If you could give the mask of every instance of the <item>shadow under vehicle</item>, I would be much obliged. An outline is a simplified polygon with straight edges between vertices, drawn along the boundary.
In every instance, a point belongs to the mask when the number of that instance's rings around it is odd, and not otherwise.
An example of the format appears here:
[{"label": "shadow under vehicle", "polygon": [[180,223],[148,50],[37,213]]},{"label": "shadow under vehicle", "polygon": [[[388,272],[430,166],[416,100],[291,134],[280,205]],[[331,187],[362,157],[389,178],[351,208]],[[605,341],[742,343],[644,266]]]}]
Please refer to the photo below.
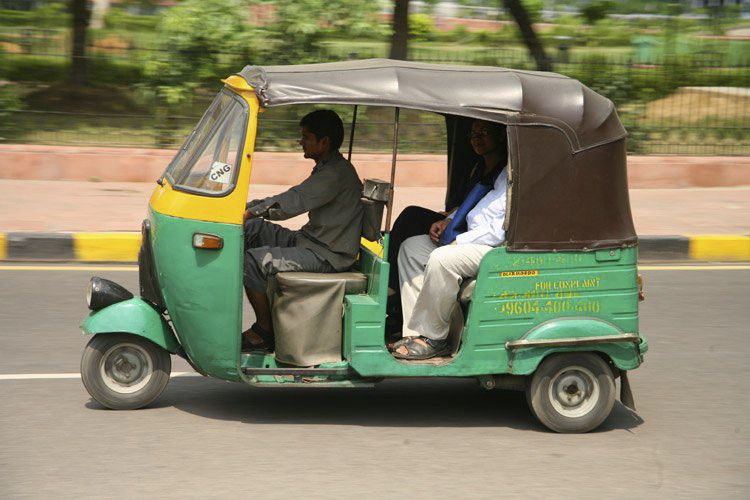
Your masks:
[{"label": "shadow under vehicle", "polygon": [[[524,390],[532,412],[546,427],[559,432],[586,432],[599,426],[612,411],[616,395],[616,379],[620,378],[620,401],[634,408],[627,372],[639,366],[648,347],[639,330],[640,279],[637,272],[637,238],[633,225],[627,188],[625,132],[612,102],[572,79],[555,74],[486,67],[447,66],[383,60],[291,66],[248,67],[230,77],[164,173],[150,200],[139,259],[140,297],[112,282],[93,277],[88,299],[91,312],[81,327],[93,337],[82,355],[82,379],[88,391],[100,404],[113,409],[134,409],[150,404],[162,391],[170,378],[170,353],[183,357],[202,375],[259,386],[292,387],[360,387],[393,377],[472,377],[483,387]],[[348,155],[354,142],[358,106],[380,106],[394,109],[391,181],[365,180],[365,220],[360,254],[354,268],[344,274],[278,273],[270,288],[276,332],[275,354],[241,352],[242,311],[243,217],[253,165],[256,136],[264,108],[309,104],[353,105]],[[454,206],[473,154],[465,139],[475,118],[503,124],[507,133],[509,171],[506,243],[485,255],[475,279],[464,280],[457,302],[451,355],[422,362],[394,359],[384,342],[389,265],[387,260],[397,154],[400,108],[437,113],[445,117],[448,157],[446,206]]]}]

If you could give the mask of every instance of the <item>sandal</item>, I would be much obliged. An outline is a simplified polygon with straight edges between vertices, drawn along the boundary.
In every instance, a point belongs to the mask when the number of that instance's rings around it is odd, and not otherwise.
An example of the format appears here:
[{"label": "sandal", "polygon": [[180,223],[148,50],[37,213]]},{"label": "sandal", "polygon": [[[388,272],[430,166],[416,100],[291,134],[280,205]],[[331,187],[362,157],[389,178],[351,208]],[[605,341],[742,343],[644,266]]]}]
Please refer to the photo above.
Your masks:
[{"label": "sandal", "polygon": [[[269,331],[262,327],[258,323],[254,323],[249,329],[243,332],[242,339],[241,348],[243,352],[252,351],[258,351],[273,352],[275,347],[275,341],[273,332]],[[252,343],[247,337],[251,332],[256,334],[262,341],[258,343]]]},{"label": "sandal", "polygon": [[396,334],[392,334],[386,337],[386,347],[389,351],[393,351],[397,348],[402,345],[406,342],[412,338],[410,337],[402,337],[401,331]]},{"label": "sandal", "polygon": [[[394,344],[393,356],[399,359],[412,360],[422,360],[450,354],[451,350],[447,340],[435,340],[419,336],[421,337],[410,337],[400,342]],[[407,352],[404,355],[396,351],[400,347],[405,347]]]}]

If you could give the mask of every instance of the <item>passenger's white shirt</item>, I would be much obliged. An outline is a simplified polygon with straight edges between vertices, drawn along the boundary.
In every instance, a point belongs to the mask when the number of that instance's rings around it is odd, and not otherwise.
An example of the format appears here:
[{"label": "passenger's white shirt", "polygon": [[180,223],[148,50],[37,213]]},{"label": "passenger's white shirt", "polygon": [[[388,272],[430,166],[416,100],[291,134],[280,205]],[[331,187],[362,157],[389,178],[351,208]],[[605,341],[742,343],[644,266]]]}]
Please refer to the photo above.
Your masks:
[{"label": "passenger's white shirt", "polygon": [[456,244],[480,244],[492,246],[497,246],[505,241],[505,233],[503,226],[506,213],[507,181],[507,173],[508,165],[498,176],[493,185],[493,189],[482,198],[467,215],[467,231],[458,235],[456,239]]}]

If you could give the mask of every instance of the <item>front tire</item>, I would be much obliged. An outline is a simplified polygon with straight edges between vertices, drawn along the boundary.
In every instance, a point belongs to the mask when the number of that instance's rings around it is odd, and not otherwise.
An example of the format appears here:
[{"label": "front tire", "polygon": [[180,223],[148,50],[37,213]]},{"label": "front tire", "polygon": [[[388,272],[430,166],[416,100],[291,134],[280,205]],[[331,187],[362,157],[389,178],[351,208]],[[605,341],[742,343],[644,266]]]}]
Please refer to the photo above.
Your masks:
[{"label": "front tire", "polygon": [[83,383],[88,392],[94,399],[107,408],[118,410],[136,409],[148,405],[160,395],[168,383],[171,369],[171,359],[168,352],[143,337],[125,333],[96,334],[89,342],[84,350],[81,362],[81,374]]},{"label": "front tire", "polygon": [[598,427],[609,415],[613,407],[615,398],[615,385],[612,370],[602,358],[592,353],[573,352],[554,354],[545,359],[537,369],[526,389],[527,400],[533,413],[541,423],[551,430],[561,433],[585,433]]}]

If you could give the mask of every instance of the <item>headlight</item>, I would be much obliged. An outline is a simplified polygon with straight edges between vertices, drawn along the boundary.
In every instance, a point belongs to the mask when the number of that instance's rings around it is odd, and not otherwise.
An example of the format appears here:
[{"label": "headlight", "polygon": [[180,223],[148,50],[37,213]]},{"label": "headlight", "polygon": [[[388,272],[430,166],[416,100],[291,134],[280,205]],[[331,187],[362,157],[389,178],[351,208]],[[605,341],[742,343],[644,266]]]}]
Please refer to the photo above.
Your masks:
[{"label": "headlight", "polygon": [[133,298],[133,294],[123,287],[112,281],[97,277],[92,277],[90,283],[89,289],[86,296],[87,302],[89,309],[96,311],[116,303]]}]

